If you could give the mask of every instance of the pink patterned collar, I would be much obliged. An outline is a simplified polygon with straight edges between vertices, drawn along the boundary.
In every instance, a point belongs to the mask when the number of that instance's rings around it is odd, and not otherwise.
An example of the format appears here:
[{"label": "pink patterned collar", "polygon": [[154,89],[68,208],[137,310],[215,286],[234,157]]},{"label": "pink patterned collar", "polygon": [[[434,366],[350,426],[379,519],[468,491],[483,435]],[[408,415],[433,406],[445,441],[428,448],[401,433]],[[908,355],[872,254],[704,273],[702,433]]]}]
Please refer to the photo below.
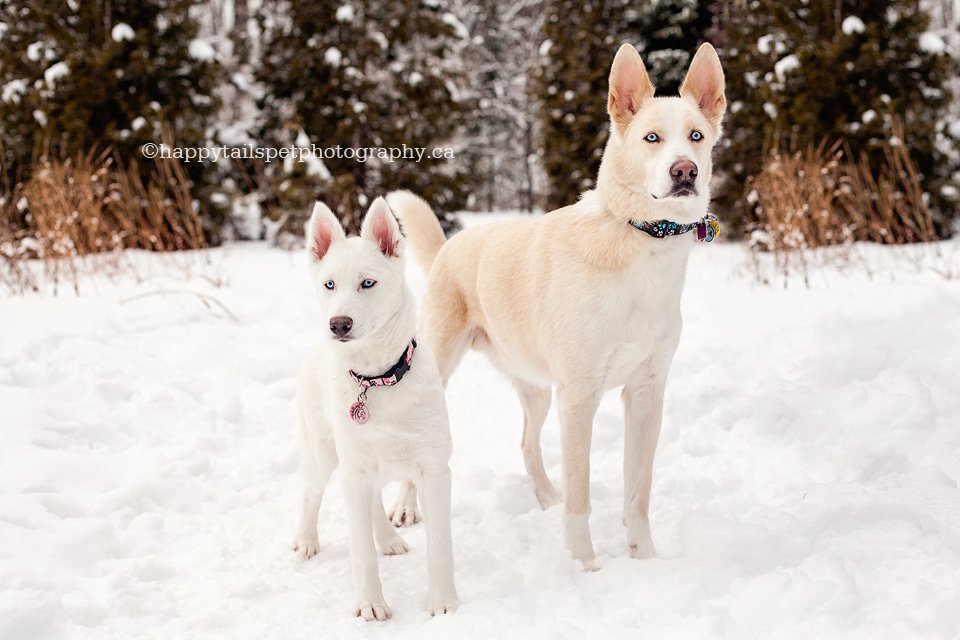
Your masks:
[{"label": "pink patterned collar", "polygon": [[352,370],[348,371],[354,381],[359,386],[360,390],[357,400],[350,408],[350,419],[360,424],[365,423],[369,417],[369,412],[365,404],[366,394],[369,388],[377,386],[392,386],[398,384],[409,370],[411,366],[413,354],[417,345],[416,339],[413,338],[404,353],[394,366],[380,376],[367,376],[359,374]]}]

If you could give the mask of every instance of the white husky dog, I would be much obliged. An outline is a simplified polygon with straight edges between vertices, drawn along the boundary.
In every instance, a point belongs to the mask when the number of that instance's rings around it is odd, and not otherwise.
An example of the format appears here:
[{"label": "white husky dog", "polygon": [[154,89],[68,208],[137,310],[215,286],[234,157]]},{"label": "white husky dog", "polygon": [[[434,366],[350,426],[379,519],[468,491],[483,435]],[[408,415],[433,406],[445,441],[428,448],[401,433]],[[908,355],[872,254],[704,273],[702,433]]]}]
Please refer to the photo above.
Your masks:
[{"label": "white husky dog", "polygon": [[426,345],[415,340],[415,302],[404,280],[403,239],[397,222],[383,198],[375,200],[364,218],[360,237],[347,239],[339,222],[327,206],[316,203],[307,231],[310,267],[322,311],[324,340],[306,361],[301,374],[299,395],[302,429],[301,452],[305,486],[300,525],[292,548],[308,559],[318,552],[317,520],[324,489],[339,460],[350,535],[350,550],[356,596],[353,614],[368,620],[384,620],[392,615],[382,594],[375,543],[385,555],[402,554],[409,549],[387,520],[379,493],[387,480],[409,480],[420,490],[427,530],[428,611],[432,614],[453,612],[459,604],[454,582],[450,519],[451,476],[448,463],[452,449],[446,405],[434,356]]},{"label": "white husky dog", "polygon": [[[725,105],[723,72],[716,51],[705,43],[693,59],[678,97],[657,97],[640,57],[632,45],[621,46],[611,68],[608,107],[612,127],[595,188],[577,203],[540,217],[482,225],[466,230],[447,242],[428,205],[414,195],[402,191],[388,196],[417,255],[430,272],[424,302],[423,337],[434,350],[445,383],[468,347],[479,349],[514,383],[524,411],[523,458],[543,507],[559,502],[559,495],[545,473],[540,448],[540,434],[551,399],[551,386],[556,386],[561,428],[566,545],[574,557],[593,569],[595,556],[588,525],[590,450],[593,418],[604,391],[622,386],[625,415],[624,496],[623,514],[631,556],[649,557],[655,554],[648,518],[654,454],[661,426],[666,378],[681,331],[680,301],[688,254],[696,239],[712,240],[720,226],[707,212],[712,148],[720,135]],[[414,487],[408,486],[395,511],[409,513],[416,505]]]}]

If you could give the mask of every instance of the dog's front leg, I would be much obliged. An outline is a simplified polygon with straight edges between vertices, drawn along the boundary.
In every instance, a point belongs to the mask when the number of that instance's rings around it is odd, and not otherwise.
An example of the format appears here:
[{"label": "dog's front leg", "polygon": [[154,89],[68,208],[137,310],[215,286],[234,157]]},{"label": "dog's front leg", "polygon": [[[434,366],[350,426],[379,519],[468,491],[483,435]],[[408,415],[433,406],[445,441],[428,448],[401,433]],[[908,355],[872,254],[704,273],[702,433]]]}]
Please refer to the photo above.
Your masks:
[{"label": "dog's front leg", "polygon": [[373,501],[376,491],[365,474],[357,472],[344,472],[342,482],[350,534],[350,554],[356,597],[354,611],[354,615],[368,621],[377,620],[385,620],[390,617],[391,613],[383,598],[378,566],[378,560],[374,540],[372,517],[373,509]]},{"label": "dog's front leg", "polygon": [[[332,438],[321,437],[314,441],[305,433],[301,448],[301,463],[306,481],[301,511],[300,523],[292,547],[303,558],[308,559],[317,554],[319,547],[317,521],[324,491],[338,462],[336,451]],[[319,432],[319,427],[314,425],[314,433]]]},{"label": "dog's front leg", "polygon": [[655,548],[652,539],[649,521],[649,506],[652,482],[654,456],[661,428],[665,387],[663,375],[650,374],[635,376],[632,382],[625,386],[622,394],[625,410],[624,464],[624,507],[623,516],[627,529],[627,538],[631,556],[635,558],[649,558],[655,556]]},{"label": "dog's front leg", "polygon": [[596,570],[595,557],[589,528],[590,502],[589,488],[590,474],[590,453],[593,419],[598,406],[601,393],[601,384],[579,383],[575,385],[560,385],[557,390],[560,411],[561,433],[561,446],[563,461],[565,543],[574,559],[579,560],[587,570]]},{"label": "dog's front leg", "polygon": [[449,467],[444,465],[438,469],[431,469],[418,480],[425,519],[427,543],[428,597],[428,611],[433,615],[454,612],[460,604],[455,587],[450,514],[451,490],[451,477]]}]

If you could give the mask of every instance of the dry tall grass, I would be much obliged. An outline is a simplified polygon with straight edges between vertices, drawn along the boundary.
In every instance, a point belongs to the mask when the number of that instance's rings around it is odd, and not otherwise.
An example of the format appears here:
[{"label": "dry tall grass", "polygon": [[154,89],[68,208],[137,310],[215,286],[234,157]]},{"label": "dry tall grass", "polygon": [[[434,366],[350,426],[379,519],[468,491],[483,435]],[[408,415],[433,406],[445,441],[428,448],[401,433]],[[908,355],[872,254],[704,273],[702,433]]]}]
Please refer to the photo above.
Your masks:
[{"label": "dry tall grass", "polygon": [[[124,273],[136,275],[134,266],[122,250],[130,248],[166,252],[201,249],[207,246],[199,218],[189,191],[190,182],[180,163],[173,159],[157,159],[145,180],[136,161],[124,165],[109,151],[97,154],[91,152],[60,160],[39,160],[34,164],[31,178],[24,183],[0,185],[0,281],[15,293],[38,289],[41,278],[51,281],[55,292],[64,281],[77,291],[82,274],[93,272],[115,275]],[[189,269],[188,261],[180,257],[177,266]]]},{"label": "dry tall grass", "polygon": [[[773,150],[761,173],[749,184],[748,198],[757,211],[758,221],[749,228],[754,271],[760,281],[770,282],[763,268],[763,253],[772,255],[775,270],[787,282],[791,274],[800,273],[808,286],[810,266],[827,264],[844,267],[858,265],[870,270],[870,266],[856,249],[856,241],[893,245],[935,242],[938,238],[931,213],[925,201],[920,177],[906,147],[900,135],[884,148],[884,160],[878,172],[864,156],[853,158],[849,150],[839,145],[812,147],[791,153]],[[946,270],[943,275],[953,277],[953,270]]]}]

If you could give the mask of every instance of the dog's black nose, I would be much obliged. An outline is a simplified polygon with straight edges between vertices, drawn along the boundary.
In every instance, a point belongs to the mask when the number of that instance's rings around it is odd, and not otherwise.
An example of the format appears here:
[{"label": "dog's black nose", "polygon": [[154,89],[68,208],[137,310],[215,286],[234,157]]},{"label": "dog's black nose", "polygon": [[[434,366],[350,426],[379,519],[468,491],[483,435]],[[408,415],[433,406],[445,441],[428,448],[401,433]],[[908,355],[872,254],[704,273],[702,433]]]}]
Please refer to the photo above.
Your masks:
[{"label": "dog's black nose", "polygon": [[692,183],[696,180],[698,173],[698,169],[695,163],[689,160],[684,159],[676,162],[670,167],[670,173],[675,183]]},{"label": "dog's black nose", "polygon": [[349,333],[352,327],[352,318],[345,316],[338,316],[330,319],[329,326],[332,333],[339,337],[344,337]]}]

